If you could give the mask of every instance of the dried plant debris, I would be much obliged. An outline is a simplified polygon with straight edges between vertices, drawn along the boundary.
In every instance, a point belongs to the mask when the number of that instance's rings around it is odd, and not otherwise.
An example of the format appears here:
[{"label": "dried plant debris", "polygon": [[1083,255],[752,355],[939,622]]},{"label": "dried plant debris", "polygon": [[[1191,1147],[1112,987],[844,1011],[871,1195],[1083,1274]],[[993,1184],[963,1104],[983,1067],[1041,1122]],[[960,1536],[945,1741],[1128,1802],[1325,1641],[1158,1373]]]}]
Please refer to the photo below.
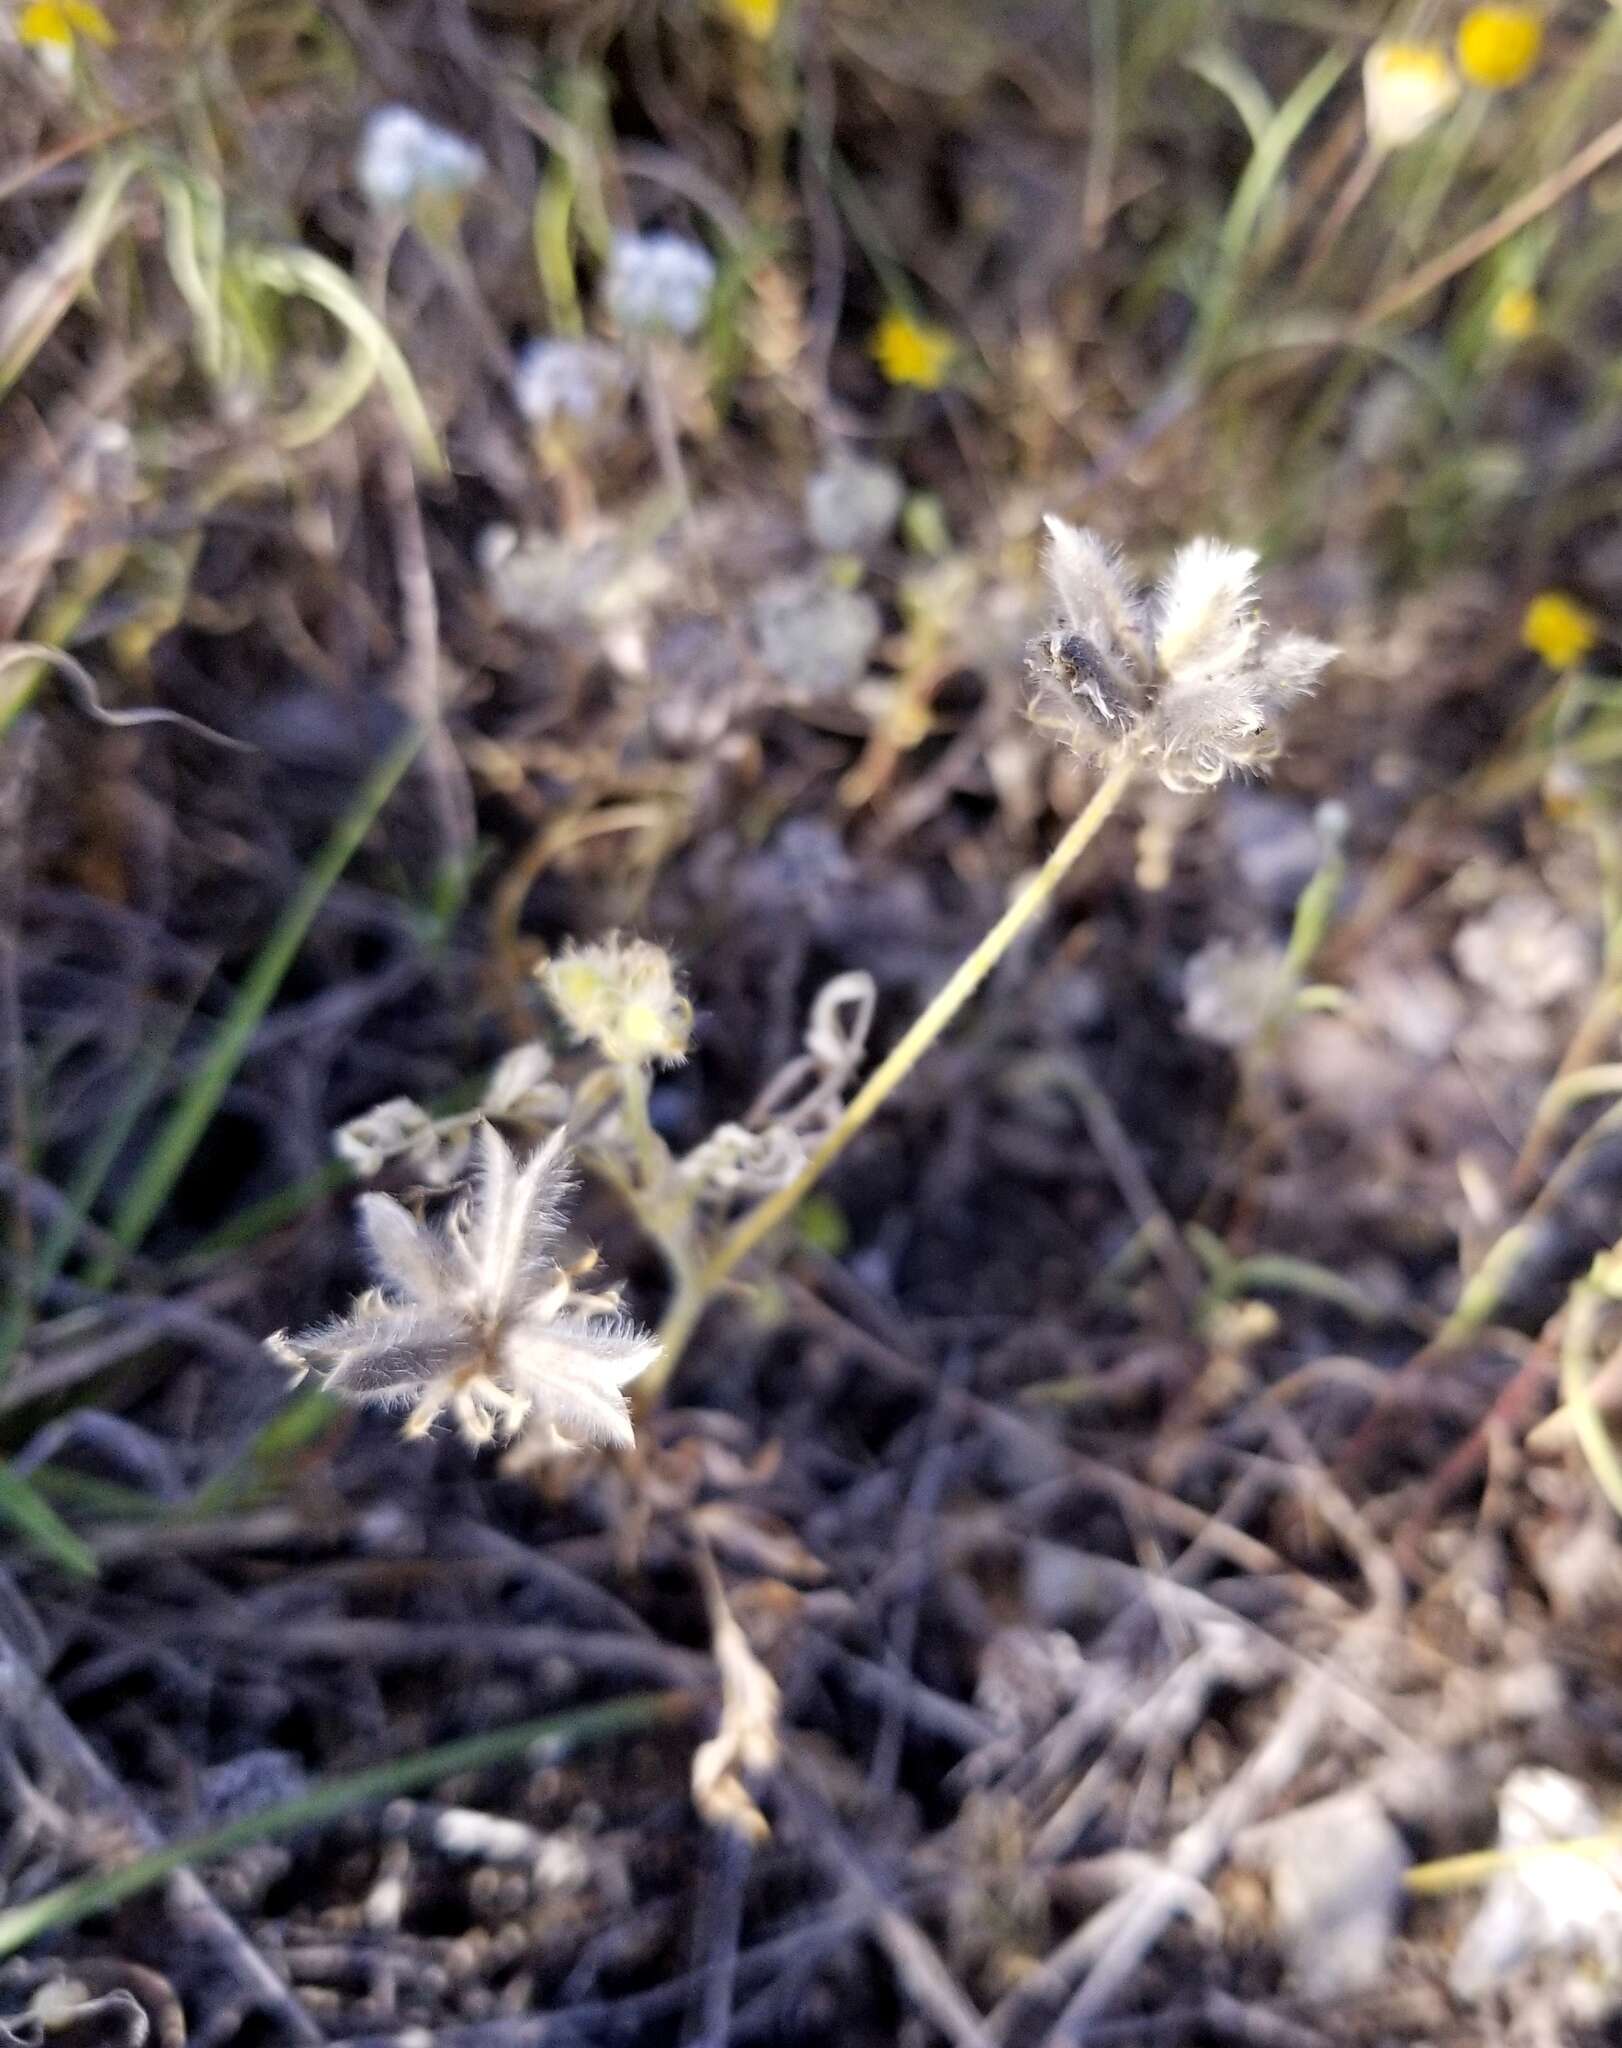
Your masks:
[{"label": "dried plant debris", "polygon": [[718,1571],[705,1548],[697,1554],[723,1697],[718,1732],[698,1748],[692,1761],[691,1786],[695,1808],[712,1827],[731,1829],[753,1844],[765,1841],[770,1827],[750,1788],[775,1770],[780,1752],[779,1720],[781,1703],[778,1685],[755,1654],[727,1602]]},{"label": "dried plant debris", "polygon": [[300,1334],[279,1333],[268,1342],[273,1355],[300,1375],[313,1372],[329,1392],[360,1405],[407,1410],[406,1434],[421,1435],[447,1414],[471,1445],[540,1436],[563,1445],[629,1446],[634,1438],[624,1391],[657,1357],[656,1341],[625,1318],[610,1295],[581,1290],[558,1256],[572,1182],[561,1133],[520,1162],[488,1121],[474,1131],[472,1177],[436,1226],[423,1224],[387,1194],[366,1194],[356,1204],[360,1230],[377,1282],[344,1314]]},{"label": "dried plant debris", "polygon": [[[1593,1847],[1614,1838],[1590,1790],[1567,1775],[1545,1767],[1513,1771],[1500,1790],[1498,1846],[1506,1860],[1460,1939],[1449,1975],[1455,1995],[1472,2001],[1485,1998],[1521,1970],[1543,1958],[1558,1959],[1565,1973],[1563,2002],[1568,2018],[1593,2021],[1622,2003],[1622,1842],[1609,1849]],[[1553,1846],[1567,1841],[1584,1845],[1572,1853],[1553,1853]]]},{"label": "dried plant debris", "polygon": [[334,1152],[362,1179],[375,1179],[391,1161],[406,1165],[425,1186],[447,1188],[465,1169],[473,1133],[482,1118],[533,1136],[556,1129],[566,1121],[570,1106],[568,1091],[553,1077],[553,1059],[548,1046],[533,1040],[507,1052],[492,1071],[477,1109],[435,1117],[408,1097],[390,1098],[342,1125],[333,1135]]},{"label": "dried plant debris", "polygon": [[876,1002],[874,979],[863,971],[836,976],[817,993],[806,1029],[803,1053],[783,1066],[742,1121],[721,1123],[680,1160],[680,1175],[703,1199],[724,1203],[740,1195],[764,1195],[791,1182],[843,1111],[846,1091],[863,1060]]},{"label": "dried plant debris", "polygon": [[1358,1994],[1378,1985],[1387,1974],[1402,1907],[1402,1880],[1411,1860],[1406,1844],[1376,1795],[1361,1787],[1300,1808],[1253,1831],[1244,1846],[1246,1854],[1268,1870],[1276,1931],[1287,1957],[1293,1982],[1306,1997],[1321,2001]]}]

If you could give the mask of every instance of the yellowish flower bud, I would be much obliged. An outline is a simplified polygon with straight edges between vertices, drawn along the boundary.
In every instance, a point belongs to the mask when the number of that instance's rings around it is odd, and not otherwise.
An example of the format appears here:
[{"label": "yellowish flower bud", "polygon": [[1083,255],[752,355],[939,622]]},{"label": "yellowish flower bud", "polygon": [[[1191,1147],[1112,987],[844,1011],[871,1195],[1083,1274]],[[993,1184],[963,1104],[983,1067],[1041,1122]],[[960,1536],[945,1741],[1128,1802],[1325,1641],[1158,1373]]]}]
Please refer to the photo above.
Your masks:
[{"label": "yellowish flower bud", "polygon": [[1366,119],[1370,143],[1382,153],[1411,143],[1456,101],[1459,90],[1458,79],[1445,52],[1436,45],[1381,41],[1370,48],[1364,60],[1363,77]]},{"label": "yellowish flower bud", "polygon": [[1536,332],[1540,321],[1540,305],[1536,294],[1529,286],[1513,286],[1505,289],[1494,302],[1490,316],[1491,331],[1496,338],[1508,341],[1524,340]]},{"label": "yellowish flower bud", "polygon": [[774,33],[781,11],[781,0],[718,0],[719,10],[753,39],[762,42],[768,41]]},{"label": "yellowish flower bud", "polygon": [[678,1062],[685,1056],[691,1035],[692,1006],[679,987],[671,957],[650,942],[616,935],[589,946],[570,944],[538,972],[543,988],[564,1021],[578,1037],[591,1041],[612,1061],[635,1066]]}]

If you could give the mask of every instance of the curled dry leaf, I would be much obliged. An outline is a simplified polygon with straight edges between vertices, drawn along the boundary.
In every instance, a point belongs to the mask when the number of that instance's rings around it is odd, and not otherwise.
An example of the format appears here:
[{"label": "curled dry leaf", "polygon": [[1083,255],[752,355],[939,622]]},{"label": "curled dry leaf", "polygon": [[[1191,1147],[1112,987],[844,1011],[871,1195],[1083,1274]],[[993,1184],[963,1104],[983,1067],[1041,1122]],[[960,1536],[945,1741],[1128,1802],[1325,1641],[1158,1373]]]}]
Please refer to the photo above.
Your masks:
[{"label": "curled dry leaf", "polygon": [[695,1751],[691,1772],[693,1805],[710,1826],[732,1829],[753,1844],[769,1836],[769,1823],[746,1785],[747,1776],[763,1776],[775,1769],[780,1753],[780,1693],[775,1681],[757,1657],[728,1606],[716,1567],[707,1549],[698,1551],[698,1567],[711,1625],[713,1652],[721,1680],[722,1708],[718,1732]]}]

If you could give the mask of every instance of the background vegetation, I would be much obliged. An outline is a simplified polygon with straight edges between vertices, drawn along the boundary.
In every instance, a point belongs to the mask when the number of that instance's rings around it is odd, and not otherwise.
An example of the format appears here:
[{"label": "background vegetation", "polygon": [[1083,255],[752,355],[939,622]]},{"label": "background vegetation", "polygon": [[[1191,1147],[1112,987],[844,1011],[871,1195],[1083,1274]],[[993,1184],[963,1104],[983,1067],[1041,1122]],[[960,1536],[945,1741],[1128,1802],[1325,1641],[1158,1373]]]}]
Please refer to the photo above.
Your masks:
[{"label": "background vegetation", "polygon": [[[6,1296],[0,1319],[0,2011],[14,2040],[593,2043],[1480,2042],[1616,2039],[1622,1476],[1611,1443],[1622,1149],[1618,606],[1622,598],[1622,8],[1202,0],[33,0],[0,16],[0,988]],[[1025,647],[1048,623],[1037,553],[1044,512],[1093,526],[1151,569],[1198,532],[1260,550],[1269,617],[1343,649],[1270,779],[1185,797],[1142,783],[945,1041],[700,1319],[633,1452],[513,1467],[289,1388],[260,1340],[338,1309],[362,1281],[337,1129],[391,1097],[449,1116],[479,1102],[504,1053],[540,1041],[571,1088],[584,1066],[533,976],[566,942],[632,930],[670,949],[695,1011],[692,1057],[655,1078],[649,1128],[679,1154],[750,1111],[835,975],[872,977],[871,1055],[892,1043],[1085,804],[1093,777],[1025,722]],[[596,1173],[573,1220],[650,1326],[671,1306],[662,1248]],[[695,314],[638,320],[618,238],[641,230],[700,248]],[[694,1748],[748,1696],[765,1725],[730,1824],[688,1797]]]}]

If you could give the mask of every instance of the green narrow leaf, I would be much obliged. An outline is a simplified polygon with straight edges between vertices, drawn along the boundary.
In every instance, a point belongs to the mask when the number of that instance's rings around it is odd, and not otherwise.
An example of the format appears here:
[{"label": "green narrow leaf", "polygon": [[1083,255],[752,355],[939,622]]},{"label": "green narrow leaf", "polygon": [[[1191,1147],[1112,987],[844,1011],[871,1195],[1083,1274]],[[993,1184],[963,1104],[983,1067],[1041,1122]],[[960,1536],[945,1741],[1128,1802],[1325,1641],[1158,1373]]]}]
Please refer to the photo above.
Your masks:
[{"label": "green narrow leaf", "polygon": [[142,1053],[129,1086],[96,1133],[67,1188],[67,1204],[45,1235],[26,1281],[18,1285],[0,1318],[0,1384],[4,1383],[16,1355],[31,1328],[36,1304],[56,1279],[133,1128],[161,1082],[190,1015],[189,1004],[160,1028],[157,1036]]},{"label": "green narrow leaf", "polygon": [[[207,1128],[319,910],[423,744],[423,729],[412,727],[394,744],[364,783],[262,946],[189,1084],[157,1134],[114,1218],[111,1234],[121,1248],[132,1251],[139,1246]],[[106,1288],[117,1268],[115,1256],[100,1259],[87,1275],[90,1286]]]},{"label": "green narrow leaf", "polygon": [[1209,373],[1222,348],[1238,300],[1245,264],[1266,204],[1282,177],[1292,149],[1347,66],[1345,57],[1329,51],[1308,71],[1258,135],[1249,163],[1238,182],[1221,230],[1217,260],[1200,308],[1199,317],[1190,346],[1194,365]]},{"label": "green narrow leaf", "polygon": [[94,1554],[28,1480],[0,1462],[0,1515],[33,1547],[67,1572],[82,1578],[95,1578],[99,1572]]},{"label": "green narrow leaf", "polygon": [[432,474],[444,475],[447,466],[433,426],[406,358],[382,321],[362,298],[351,279],[335,264],[315,251],[299,247],[239,251],[234,260],[238,273],[264,289],[284,296],[305,297],[328,312],[366,352],[376,377],[387,392],[418,461]]}]

